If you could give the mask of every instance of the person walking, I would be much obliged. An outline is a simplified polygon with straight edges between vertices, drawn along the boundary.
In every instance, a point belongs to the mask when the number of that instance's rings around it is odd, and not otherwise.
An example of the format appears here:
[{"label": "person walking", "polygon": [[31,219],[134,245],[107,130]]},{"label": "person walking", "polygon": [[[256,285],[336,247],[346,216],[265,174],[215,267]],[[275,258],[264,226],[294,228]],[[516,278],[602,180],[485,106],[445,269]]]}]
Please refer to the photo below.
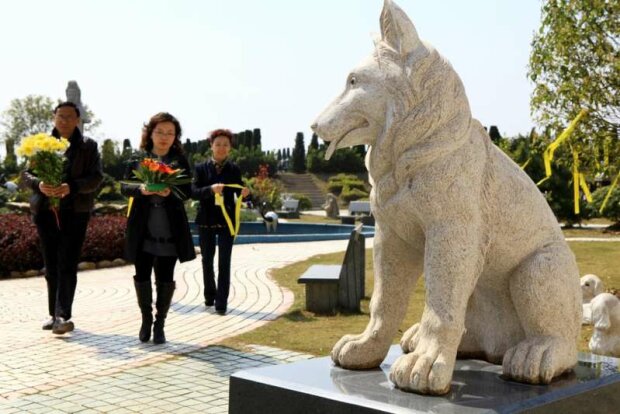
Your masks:
[{"label": "person walking", "polygon": [[[148,191],[145,184],[124,182],[121,186],[121,193],[134,199],[129,212],[126,233],[125,253],[128,260],[135,264],[134,284],[142,319],[139,335],[140,342],[150,341],[152,327],[153,343],[162,344],[166,342],[164,327],[175,289],[174,270],[177,259],[182,263],[196,258],[184,203],[191,196],[191,186],[190,182],[177,186],[178,196],[168,188],[158,191]],[[132,159],[125,172],[125,180],[131,180],[133,176],[132,172],[137,169],[141,161],[146,158],[157,159],[175,169],[182,168],[183,174],[191,178],[190,166],[184,154],[180,139],[182,131],[179,121],[169,113],[162,112],[153,116],[143,128],[141,144],[142,153]],[[154,269],[155,274],[156,294],[156,316],[153,322],[152,305],[153,301],[151,275]]]},{"label": "person walking", "polygon": [[[68,138],[69,146],[65,152],[66,161],[64,167],[62,183],[58,186],[52,186],[39,179],[31,169],[22,172],[21,176],[22,184],[33,190],[33,195],[30,199],[30,208],[39,237],[42,254],[45,266],[45,277],[47,285],[49,320],[44,323],[42,328],[60,335],[74,330],[72,310],[77,284],[77,267],[95,197],[103,178],[102,166],[97,144],[94,140],[84,137],[78,127],[81,113],[73,102],[62,102],[54,110],[54,127],[51,135],[57,138]],[[51,211],[49,197],[60,198],[60,203],[57,212]]]},{"label": "person walking", "polygon": [[[212,154],[211,159],[195,167],[195,179],[192,185],[192,198],[200,201],[196,218],[196,223],[199,227],[200,247],[202,258],[205,306],[210,307],[214,305],[216,312],[221,315],[226,314],[230,285],[230,279],[231,257],[236,225],[235,204],[235,197],[247,197],[250,192],[248,188],[243,186],[240,169],[235,163],[228,159],[233,143],[233,133],[227,129],[217,129],[210,134],[209,138]],[[217,286],[215,282],[214,259],[216,247],[218,247],[218,269]],[[216,200],[221,200],[222,205],[216,205]]]}]

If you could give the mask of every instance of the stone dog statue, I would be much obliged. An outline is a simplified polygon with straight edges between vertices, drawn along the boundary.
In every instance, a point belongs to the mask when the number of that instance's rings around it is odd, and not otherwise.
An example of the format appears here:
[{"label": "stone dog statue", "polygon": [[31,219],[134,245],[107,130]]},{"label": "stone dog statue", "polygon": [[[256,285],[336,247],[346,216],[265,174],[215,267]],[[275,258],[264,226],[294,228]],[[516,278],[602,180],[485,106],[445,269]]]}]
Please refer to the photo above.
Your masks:
[{"label": "stone dog statue", "polygon": [[589,348],[593,353],[615,357],[620,357],[620,299],[614,295],[607,293],[603,293],[596,296],[591,302],[592,308],[592,322],[594,326],[593,335],[589,342]]},{"label": "stone dog statue", "polygon": [[592,324],[592,319],[591,302],[593,298],[605,291],[604,285],[601,279],[597,276],[593,274],[588,274],[581,277],[580,283],[582,294],[582,324]]},{"label": "stone dog statue", "polygon": [[376,221],[374,244],[374,290],[370,306],[370,322],[362,334],[344,336],[332,349],[332,358],[336,365],[351,369],[367,369],[380,366],[403,319],[414,284],[424,273],[427,297],[421,321],[405,331],[400,343],[404,353],[391,367],[390,379],[398,388],[428,394],[448,393],[456,357],[478,357],[503,366],[504,375],[518,381],[543,385],[572,368],[577,362],[577,343],[581,320],[581,294],[577,264],[565,241],[557,221],[537,187],[519,167],[493,145],[480,123],[472,117],[462,82],[450,64],[433,47],[421,41],[407,15],[390,0],[385,0],[380,20],[381,38],[375,41],[375,51],[348,75],[345,89],[318,117],[311,128],[330,144],[325,157],[330,157],[336,149],[361,144],[369,145],[366,162],[373,188],[370,197]]}]

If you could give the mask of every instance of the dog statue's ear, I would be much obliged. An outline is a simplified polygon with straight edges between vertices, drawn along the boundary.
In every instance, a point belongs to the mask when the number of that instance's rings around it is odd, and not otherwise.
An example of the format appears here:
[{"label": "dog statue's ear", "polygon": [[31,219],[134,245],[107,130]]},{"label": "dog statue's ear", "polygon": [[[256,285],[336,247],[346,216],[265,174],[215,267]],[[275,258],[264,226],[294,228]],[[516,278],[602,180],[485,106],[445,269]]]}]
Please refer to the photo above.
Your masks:
[{"label": "dog statue's ear", "polygon": [[405,58],[418,47],[421,43],[414,25],[402,9],[390,0],[385,0],[380,19],[380,23],[382,40],[399,53],[401,57]]},{"label": "dog statue's ear", "polygon": [[608,330],[611,326],[611,322],[608,307],[603,305],[602,309],[593,310],[592,321],[596,329],[604,330]]}]

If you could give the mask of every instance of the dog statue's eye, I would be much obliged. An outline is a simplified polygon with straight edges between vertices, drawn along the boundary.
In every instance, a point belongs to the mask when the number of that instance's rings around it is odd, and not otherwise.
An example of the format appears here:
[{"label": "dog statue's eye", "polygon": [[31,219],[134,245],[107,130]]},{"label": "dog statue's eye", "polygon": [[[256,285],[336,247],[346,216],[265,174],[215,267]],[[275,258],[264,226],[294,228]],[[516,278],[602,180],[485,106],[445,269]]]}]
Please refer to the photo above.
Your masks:
[{"label": "dog statue's eye", "polygon": [[586,284],[585,282],[585,286],[588,287],[590,286],[588,281]]},{"label": "dog statue's eye", "polygon": [[357,82],[356,78],[355,76],[351,76],[349,80],[349,84],[352,86],[355,86]]}]

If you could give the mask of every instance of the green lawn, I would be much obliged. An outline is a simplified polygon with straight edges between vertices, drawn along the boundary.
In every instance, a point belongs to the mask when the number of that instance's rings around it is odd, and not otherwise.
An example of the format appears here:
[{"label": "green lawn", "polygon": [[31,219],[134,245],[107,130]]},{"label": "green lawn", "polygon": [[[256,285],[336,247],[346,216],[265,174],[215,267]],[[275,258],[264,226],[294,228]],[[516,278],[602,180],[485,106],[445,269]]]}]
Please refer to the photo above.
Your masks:
[{"label": "green lawn", "polygon": [[[372,251],[367,248],[366,257],[366,297],[362,302],[362,314],[339,314],[335,316],[320,316],[304,310],[305,295],[304,286],[297,283],[298,278],[311,264],[341,264],[345,252],[315,256],[305,261],[292,264],[283,268],[273,270],[271,274],[278,284],[291,290],[295,297],[294,303],[285,315],[259,328],[236,337],[225,340],[222,344],[240,349],[250,344],[257,344],[277,347],[321,356],[328,354],[335,343],[344,334],[361,332],[367,324],[369,316],[368,312],[369,298],[372,293],[373,282]],[[588,273],[597,274],[604,282],[606,287],[620,289],[620,242],[568,242],[575,254],[579,265],[581,275]],[[424,292],[423,279],[417,285],[410,301],[406,318],[400,329],[401,333],[421,318],[424,302]],[[580,350],[587,350],[587,342],[591,334],[591,329],[583,328]],[[394,338],[394,343],[398,343],[400,334]]]}]

